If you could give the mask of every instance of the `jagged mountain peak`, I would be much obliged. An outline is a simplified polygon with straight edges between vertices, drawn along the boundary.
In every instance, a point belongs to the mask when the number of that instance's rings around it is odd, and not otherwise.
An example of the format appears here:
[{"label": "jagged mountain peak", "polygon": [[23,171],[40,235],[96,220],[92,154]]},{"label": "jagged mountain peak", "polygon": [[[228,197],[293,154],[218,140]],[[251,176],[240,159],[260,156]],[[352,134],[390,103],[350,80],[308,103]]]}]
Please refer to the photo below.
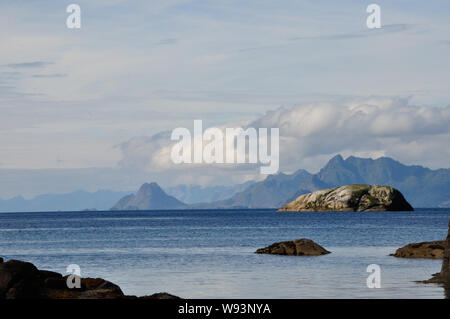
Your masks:
[{"label": "jagged mountain peak", "polygon": [[152,183],[145,183],[139,188],[138,193],[146,193],[150,194],[153,193],[158,194],[164,193],[164,192],[158,184],[154,182],[150,182]]},{"label": "jagged mountain peak", "polygon": [[274,208],[284,204],[300,195],[321,189],[330,188],[351,184],[387,185],[399,189],[414,207],[435,207],[445,205],[450,201],[450,169],[433,170],[415,165],[405,165],[389,157],[382,157],[375,159],[350,156],[345,159],[339,154],[331,158],[323,168],[316,174],[311,174],[305,171],[299,170],[291,174],[279,174],[270,176],[263,181],[254,184],[228,199],[204,205],[200,208],[225,208],[236,207],[259,208]]},{"label": "jagged mountain peak", "polygon": [[185,208],[187,205],[174,197],[169,195],[155,182],[145,183],[141,186],[136,194],[127,195],[118,201],[111,210],[143,210],[174,209]]}]

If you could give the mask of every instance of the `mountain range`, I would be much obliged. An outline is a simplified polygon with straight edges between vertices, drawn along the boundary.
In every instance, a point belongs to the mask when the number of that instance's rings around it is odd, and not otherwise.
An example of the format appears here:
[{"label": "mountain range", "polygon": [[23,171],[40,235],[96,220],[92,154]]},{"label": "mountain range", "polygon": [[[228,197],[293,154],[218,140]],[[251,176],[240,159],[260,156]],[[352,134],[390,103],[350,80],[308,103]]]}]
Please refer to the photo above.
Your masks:
[{"label": "mountain range", "polygon": [[21,196],[17,196],[13,198],[5,200],[0,200],[0,212],[22,212],[45,211],[76,211],[89,209],[104,210],[108,209],[121,198],[130,193],[123,191],[99,190],[99,191],[92,193],[82,190],[78,190],[73,192],[64,194],[45,194],[37,196],[31,199],[26,199]]},{"label": "mountain range", "polygon": [[344,160],[341,155],[336,155],[316,174],[312,174],[304,170],[300,170],[290,175],[280,174],[268,176],[264,181],[253,184],[243,191],[235,194],[231,198],[210,203],[190,205],[194,208],[231,208],[235,207],[258,208],[278,208],[303,194],[309,193],[320,189],[336,187],[351,184],[385,185],[397,188],[414,207],[448,207],[450,200],[450,169],[439,169],[435,170],[415,165],[409,166],[387,157],[382,157],[377,159],[361,158],[351,156]]},{"label": "mountain range", "polygon": [[[383,157],[377,159],[361,158],[351,156],[345,159],[340,155],[335,155],[318,173],[314,174],[302,169],[290,174],[283,174],[269,175],[264,181],[251,183],[244,189],[227,198],[209,202],[189,204],[167,202],[166,209],[174,208],[197,209],[261,208],[278,208],[289,202],[295,200],[298,196],[321,189],[330,188],[351,184],[385,185],[397,188],[414,207],[448,207],[450,202],[450,169],[441,169],[435,170],[415,165],[405,165],[391,158]],[[151,209],[144,203],[139,203],[136,197],[133,197],[133,205],[142,209]],[[148,198],[140,196],[144,200],[148,203]],[[120,203],[114,207],[121,207]],[[127,202],[128,198],[122,200]]]},{"label": "mountain range", "polygon": [[[131,191],[123,191],[101,190],[94,192],[89,192],[82,190],[78,190],[70,193],[56,194],[52,193],[39,195],[33,198],[27,199],[21,196],[17,196],[9,199],[4,200],[0,199],[0,212],[22,212],[45,211],[70,211],[93,210],[109,210],[122,198],[131,194]],[[234,194],[245,189],[254,182],[250,181],[245,183],[231,186],[210,186],[204,187],[197,185],[178,185],[166,188],[167,194],[172,196],[187,204],[202,202],[210,202],[230,197]]]},{"label": "mountain range", "polygon": [[144,184],[135,195],[130,192],[103,190],[92,193],[81,190],[65,194],[44,194],[31,199],[25,199],[20,196],[5,200],[0,200],[0,212],[63,211],[73,211],[90,209],[105,210],[113,208],[117,210],[131,209],[207,209],[230,208],[278,208],[304,194],[317,190],[351,184],[387,185],[398,189],[414,207],[450,207],[450,169],[439,169],[435,170],[415,165],[405,165],[391,158],[383,157],[377,159],[361,158],[351,156],[345,159],[340,155],[336,155],[316,174],[300,169],[291,174],[281,173],[267,176],[263,181],[257,182],[252,181],[232,186],[215,186],[203,187],[196,185],[179,185],[167,188],[166,192],[155,183]]},{"label": "mountain range", "polygon": [[173,196],[183,202],[187,204],[191,204],[203,202],[211,202],[225,199],[229,198],[235,194],[246,189],[246,188],[255,183],[255,181],[249,181],[244,183],[235,185],[227,186],[220,185],[214,186],[203,187],[199,185],[178,185],[166,188],[165,190],[169,195]]}]

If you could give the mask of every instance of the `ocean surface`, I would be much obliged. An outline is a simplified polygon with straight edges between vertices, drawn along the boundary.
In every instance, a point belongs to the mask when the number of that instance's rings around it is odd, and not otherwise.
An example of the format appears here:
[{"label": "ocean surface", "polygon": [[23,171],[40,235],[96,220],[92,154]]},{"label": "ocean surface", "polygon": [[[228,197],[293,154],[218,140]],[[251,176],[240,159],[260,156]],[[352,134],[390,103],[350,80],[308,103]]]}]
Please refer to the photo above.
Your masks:
[{"label": "ocean surface", "polygon": [[[387,256],[398,248],[408,243],[444,239],[447,233],[450,209],[423,209],[412,212],[330,213],[277,213],[273,210],[98,212],[0,213],[0,254],[3,258],[30,261],[40,268],[65,273],[67,265],[74,264],[80,265],[82,277],[102,277],[119,285],[126,294],[146,295],[158,292],[167,292],[186,298],[444,298],[444,288],[434,284],[420,284],[413,281],[428,279],[432,274],[440,271],[441,260],[415,259],[403,259]],[[333,253],[328,255],[308,257],[257,255],[254,251],[278,241],[290,240],[309,237]],[[381,266],[381,289],[368,289],[366,282],[368,275],[367,268],[371,263]]]}]

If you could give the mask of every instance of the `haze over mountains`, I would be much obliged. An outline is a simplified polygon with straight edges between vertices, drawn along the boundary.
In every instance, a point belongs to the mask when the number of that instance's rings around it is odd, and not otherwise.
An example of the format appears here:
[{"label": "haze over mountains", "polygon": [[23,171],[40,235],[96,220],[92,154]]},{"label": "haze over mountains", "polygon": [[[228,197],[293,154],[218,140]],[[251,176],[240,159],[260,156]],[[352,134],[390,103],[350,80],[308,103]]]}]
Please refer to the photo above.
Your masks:
[{"label": "haze over mountains", "polygon": [[111,210],[153,210],[176,209],[182,209],[188,206],[174,197],[166,194],[160,187],[158,184],[153,182],[154,183],[146,183],[142,185],[136,194],[131,194],[124,197],[117,202]]},{"label": "haze over mountains", "polygon": [[447,206],[450,199],[450,169],[443,169],[433,170],[416,165],[410,166],[404,165],[399,162],[387,157],[383,157],[376,160],[351,156],[344,160],[341,155],[336,155],[316,174],[311,174],[304,170],[300,170],[291,175],[280,174],[269,176],[263,181],[252,185],[242,192],[235,194],[230,199],[193,206],[199,208],[226,208],[237,207],[260,208],[278,208],[299,196],[316,190],[352,184],[388,185],[401,191],[407,200],[415,207],[442,207]]},{"label": "haze over mountains", "polygon": [[0,200],[0,212],[22,212],[45,211],[75,211],[88,209],[107,210],[122,197],[130,193],[131,192],[120,191],[102,190],[92,193],[83,190],[79,190],[71,193],[61,194],[46,194],[37,196],[31,199],[24,199],[23,197],[19,196],[6,200]]},{"label": "haze over mountains", "polygon": [[[188,205],[184,208],[197,209],[250,208],[278,208],[291,201],[300,195],[321,189],[353,184],[387,185],[399,189],[410,203],[415,207],[439,207],[446,206],[450,199],[450,169],[433,170],[416,165],[410,166],[404,165],[390,158],[384,157],[375,160],[351,156],[344,160],[341,155],[336,155],[316,174],[311,174],[305,170],[301,169],[292,174],[284,174],[270,175],[263,181],[252,184],[243,190],[234,194],[230,198],[215,201]],[[146,207],[144,204],[139,207]]]},{"label": "haze over mountains", "polygon": [[227,199],[217,201],[210,203],[203,203],[190,205],[193,208],[270,208],[280,207],[286,203],[286,199],[291,197],[298,189],[300,185],[313,175],[305,170],[301,169],[290,175],[281,173],[276,175],[270,175],[263,181],[255,183],[251,185],[243,191],[239,192]]},{"label": "haze over mountains", "polygon": [[215,201],[229,198],[235,194],[246,189],[249,186],[255,183],[254,181],[249,181],[244,183],[230,186],[221,186],[223,185],[215,186],[204,187],[197,185],[178,185],[166,188],[166,192],[170,195],[175,197],[183,202],[187,204],[191,204],[205,202],[211,202]]},{"label": "haze over mountains", "polygon": [[328,188],[351,184],[368,184],[387,185],[398,189],[415,208],[422,207],[450,207],[450,169],[444,169],[432,170],[418,165],[408,166],[387,157],[375,159],[359,158],[351,156],[344,160],[341,155],[334,156],[316,175],[302,169],[290,174],[284,174],[270,175],[264,180],[260,182],[249,182],[233,186],[217,186],[203,187],[196,185],[179,185],[167,188],[167,192],[161,189],[156,183],[144,184],[136,195],[126,192],[119,192],[104,190],[93,193],[89,193],[85,191],[77,191],[67,194],[53,194],[41,195],[29,200],[20,197],[16,197],[8,200],[0,200],[0,212],[24,211],[69,211],[89,209],[106,210],[113,208],[117,210],[174,209],[198,209],[237,208],[278,208],[293,200],[300,195],[324,188]]}]

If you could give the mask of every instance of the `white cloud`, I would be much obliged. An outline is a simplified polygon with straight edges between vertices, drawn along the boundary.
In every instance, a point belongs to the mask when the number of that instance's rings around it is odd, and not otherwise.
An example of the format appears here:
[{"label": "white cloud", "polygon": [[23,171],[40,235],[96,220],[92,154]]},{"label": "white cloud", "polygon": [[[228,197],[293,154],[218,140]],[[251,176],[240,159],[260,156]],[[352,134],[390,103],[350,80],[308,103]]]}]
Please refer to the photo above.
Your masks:
[{"label": "white cloud", "polygon": [[[418,163],[436,167],[448,167],[448,162],[445,158],[450,155],[450,149],[444,140],[450,141],[450,107],[443,108],[425,107],[410,105],[407,99],[372,97],[371,98],[342,100],[334,103],[330,102],[301,105],[288,109],[279,109],[266,115],[252,124],[256,126],[280,126],[280,133],[283,138],[281,145],[281,163],[286,168],[298,168],[307,158],[314,162],[314,158],[327,157],[337,153],[350,154],[382,155],[391,156],[406,163]],[[403,147],[411,144],[410,148]],[[317,161],[318,165],[324,161]],[[402,148],[402,152],[397,151]]]},{"label": "white cloud", "polygon": [[[433,167],[448,167],[450,132],[450,107],[441,108],[417,106],[411,105],[407,99],[383,97],[369,97],[365,98],[338,100],[339,101],[303,104],[289,108],[282,108],[269,112],[249,124],[250,127],[280,128],[280,152],[281,170],[288,171],[304,168],[314,171],[318,169],[332,156],[337,153],[368,157],[390,156],[405,163],[427,165]],[[152,171],[168,171],[176,169],[187,178],[191,175],[201,178],[203,169],[209,175],[213,170],[219,179],[227,179],[231,175],[252,174],[257,177],[258,171],[253,167],[241,165],[234,171],[225,166],[204,164],[176,166],[171,163],[170,154],[171,144],[169,131],[149,138],[142,137],[130,140],[122,145],[123,158],[122,165]]]}]

